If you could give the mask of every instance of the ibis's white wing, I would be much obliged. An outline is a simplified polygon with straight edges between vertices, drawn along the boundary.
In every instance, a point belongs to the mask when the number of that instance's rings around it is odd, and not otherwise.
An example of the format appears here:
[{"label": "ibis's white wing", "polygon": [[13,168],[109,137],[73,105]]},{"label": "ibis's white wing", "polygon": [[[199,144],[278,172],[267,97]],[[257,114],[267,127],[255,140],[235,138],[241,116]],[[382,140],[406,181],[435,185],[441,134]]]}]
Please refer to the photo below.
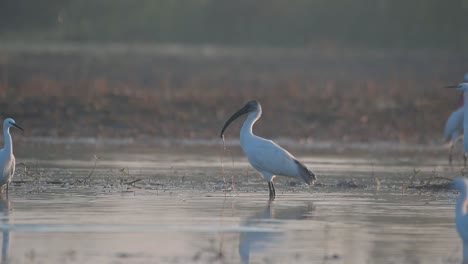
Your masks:
[{"label": "ibis's white wing", "polygon": [[249,161],[253,167],[259,171],[263,172],[267,172],[273,175],[278,175],[294,177],[298,177],[298,166],[295,161],[295,158],[288,152],[272,141],[270,140],[260,139],[262,140],[256,140],[255,143],[248,146],[244,150],[244,151]]}]

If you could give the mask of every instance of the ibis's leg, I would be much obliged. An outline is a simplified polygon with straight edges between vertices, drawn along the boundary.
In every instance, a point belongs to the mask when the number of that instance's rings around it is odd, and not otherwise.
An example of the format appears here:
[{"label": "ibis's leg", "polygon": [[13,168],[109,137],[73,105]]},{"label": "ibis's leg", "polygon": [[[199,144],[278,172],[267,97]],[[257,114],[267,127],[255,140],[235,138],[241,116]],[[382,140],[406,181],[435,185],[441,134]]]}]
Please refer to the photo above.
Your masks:
[{"label": "ibis's leg", "polygon": [[273,181],[271,181],[271,187],[272,185],[273,193],[274,197],[276,197],[276,192],[275,187]]},{"label": "ibis's leg", "polygon": [[449,165],[452,166],[452,154],[454,146],[454,144],[452,143],[450,144],[449,153]]},{"label": "ibis's leg", "polygon": [[269,190],[269,197],[270,201],[273,201],[275,198],[275,192],[273,183],[270,181],[268,182]]},{"label": "ibis's leg", "polygon": [[270,201],[273,201],[275,199],[276,193],[275,188],[273,182],[274,181],[269,181],[271,182],[268,182],[270,190]]},{"label": "ibis's leg", "polygon": [[271,202],[273,195],[273,194],[271,186],[271,182],[268,182],[269,192],[269,196]]},{"label": "ibis's leg", "polygon": [[9,188],[9,183],[7,183],[6,186],[6,195],[8,198]]},{"label": "ibis's leg", "polygon": [[464,167],[466,167],[467,163],[467,161],[466,152],[464,155]]}]

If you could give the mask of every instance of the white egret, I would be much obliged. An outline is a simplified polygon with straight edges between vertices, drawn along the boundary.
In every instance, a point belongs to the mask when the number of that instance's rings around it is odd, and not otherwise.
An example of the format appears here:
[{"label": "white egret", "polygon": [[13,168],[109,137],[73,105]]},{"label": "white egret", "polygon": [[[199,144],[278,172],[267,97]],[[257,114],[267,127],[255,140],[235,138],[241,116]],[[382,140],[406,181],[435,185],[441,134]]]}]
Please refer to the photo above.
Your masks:
[{"label": "white egret", "polygon": [[[452,86],[447,86],[447,88],[456,88],[462,91],[466,103],[466,98],[468,95],[468,82],[467,82]],[[464,131],[468,131],[468,104],[465,103],[463,107],[463,129]],[[468,147],[468,137],[464,137],[463,139],[464,147],[464,165],[466,166],[467,161]]]},{"label": "white egret", "polygon": [[451,184],[455,189],[459,190],[460,194],[459,198],[457,199],[456,208],[456,227],[460,237],[463,243],[463,263],[468,263],[468,198],[467,200],[468,178],[458,178]]},{"label": "white egret", "polygon": [[316,175],[303,164],[297,160],[294,156],[274,142],[257,136],[253,134],[252,129],[253,125],[260,117],[262,113],[262,109],[260,103],[256,101],[251,101],[231,116],[226,122],[221,132],[221,138],[224,138],[224,132],[231,122],[244,114],[249,114],[241,129],[240,134],[240,143],[243,151],[251,165],[262,174],[264,178],[268,183],[270,200],[274,200],[276,194],[273,180],[275,176],[283,176],[301,179],[305,181],[308,185],[313,184],[316,180]]},{"label": "white egret", "polygon": [[[460,107],[456,111],[452,112],[446,122],[444,130],[444,142],[449,141],[449,164],[452,165],[452,154],[454,146],[459,139],[463,136],[463,131],[464,109],[464,105],[465,101],[463,92],[461,98],[460,103]],[[464,76],[464,82],[467,83],[468,81],[468,72]],[[459,86],[448,86],[453,88]],[[466,157],[465,159],[465,166],[466,164]]]},{"label": "white egret", "polygon": [[9,131],[10,127],[15,127],[23,131],[25,130],[19,126],[18,126],[14,120],[10,118],[4,120],[3,128],[4,138],[4,148],[0,150],[0,188],[2,193],[6,189],[8,194],[9,183],[11,182],[15,169],[15,158],[13,154],[12,138]]}]

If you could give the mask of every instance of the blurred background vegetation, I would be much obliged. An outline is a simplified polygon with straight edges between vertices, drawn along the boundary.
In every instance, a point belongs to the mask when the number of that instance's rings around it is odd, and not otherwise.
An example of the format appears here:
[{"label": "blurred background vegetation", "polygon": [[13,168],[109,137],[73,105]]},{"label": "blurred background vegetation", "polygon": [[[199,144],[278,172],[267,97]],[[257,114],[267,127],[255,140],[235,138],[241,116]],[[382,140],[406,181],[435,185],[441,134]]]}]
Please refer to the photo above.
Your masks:
[{"label": "blurred background vegetation", "polygon": [[47,40],[82,42],[144,42],[270,46],[293,47],[306,47],[326,44],[342,47],[415,48],[468,49],[468,30],[466,19],[468,8],[468,0],[415,0],[411,1],[399,0],[286,0],[143,0],[136,1],[126,0],[45,0],[41,1],[21,0],[2,0],[0,4],[0,31],[2,39]]},{"label": "blurred background vegetation", "polygon": [[[255,130],[262,136],[318,140],[349,141],[366,141],[383,140],[416,143],[441,142],[443,124],[449,113],[458,107],[459,94],[439,87],[460,82],[464,73],[468,71],[468,30],[466,19],[468,0],[334,0],[137,0],[2,0],[0,4],[0,107],[2,114],[12,116],[27,129],[26,136],[79,137],[133,137],[218,138],[219,130],[230,114],[249,100],[259,99],[264,107],[264,116]],[[237,135],[237,128],[233,127],[230,135]]]}]

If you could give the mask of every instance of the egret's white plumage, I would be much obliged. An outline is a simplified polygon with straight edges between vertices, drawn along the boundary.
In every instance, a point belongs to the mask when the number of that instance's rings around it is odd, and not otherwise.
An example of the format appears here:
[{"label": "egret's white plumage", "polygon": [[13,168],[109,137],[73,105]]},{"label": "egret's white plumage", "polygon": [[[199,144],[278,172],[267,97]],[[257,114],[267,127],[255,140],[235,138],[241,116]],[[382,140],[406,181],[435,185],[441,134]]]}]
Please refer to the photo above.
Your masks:
[{"label": "egret's white plumage", "polygon": [[3,124],[4,144],[4,148],[0,150],[0,187],[2,191],[6,188],[8,192],[8,186],[11,181],[15,171],[15,158],[13,154],[13,150],[12,139],[9,131],[10,127],[14,127],[24,130],[17,125],[12,118],[5,119]]},{"label": "egret's white plumage", "polygon": [[[468,82],[467,82],[452,86],[447,86],[447,88],[456,88],[462,91],[465,99],[465,103],[467,100],[468,92]],[[468,131],[468,104],[464,103],[463,108],[463,129],[464,131]],[[466,166],[468,150],[468,137],[463,137],[464,152],[465,166]]]},{"label": "egret's white plumage", "polygon": [[467,197],[468,183],[468,178],[457,178],[452,184],[454,188],[460,191],[460,195],[456,203],[456,227],[460,237],[463,242],[463,263],[468,263],[468,201]]},{"label": "egret's white plumage", "polygon": [[[466,93],[463,91],[460,102],[460,108],[453,112],[452,113],[447,120],[444,130],[444,142],[449,141],[449,160],[450,166],[452,163],[452,154],[454,146],[458,140],[462,137],[464,133],[464,129],[465,97]],[[465,73],[463,81],[464,83],[468,83],[468,73]],[[460,88],[460,85],[454,85],[452,86],[447,86],[447,88]],[[466,167],[467,158],[464,154],[464,162]],[[466,148],[465,151],[466,154]]]},{"label": "egret's white plumage", "polygon": [[451,114],[447,120],[444,130],[444,140],[445,142],[449,141],[449,163],[452,164],[452,155],[453,149],[456,143],[463,135],[463,128],[464,112],[464,108],[462,107],[457,110],[451,113]]},{"label": "egret's white plumage", "polygon": [[316,181],[316,175],[294,157],[294,156],[274,142],[257,136],[253,134],[252,129],[253,125],[260,117],[262,113],[261,105],[256,101],[250,101],[241,109],[228,119],[223,128],[220,136],[223,137],[225,129],[229,126],[229,124],[243,114],[249,114],[241,129],[240,136],[240,141],[242,149],[251,164],[256,170],[260,172],[268,183],[270,191],[270,198],[272,201],[275,197],[275,189],[273,183],[273,179],[276,175],[296,178],[304,180],[309,185]]}]

